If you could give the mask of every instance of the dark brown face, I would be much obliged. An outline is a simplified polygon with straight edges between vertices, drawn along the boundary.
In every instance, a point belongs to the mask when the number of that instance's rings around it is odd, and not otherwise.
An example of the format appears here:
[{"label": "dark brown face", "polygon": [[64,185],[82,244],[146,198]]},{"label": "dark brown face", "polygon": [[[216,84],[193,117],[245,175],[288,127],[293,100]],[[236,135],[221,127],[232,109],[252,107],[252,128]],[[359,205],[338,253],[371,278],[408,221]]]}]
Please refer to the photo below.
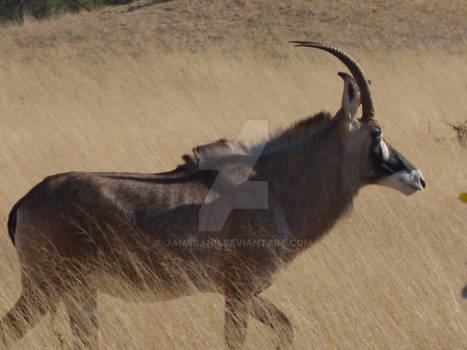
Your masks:
[{"label": "dark brown face", "polygon": [[[356,61],[341,50],[325,44],[305,41],[292,41],[296,46],[314,48],[326,51],[336,57],[347,67],[351,74],[340,72],[339,76],[344,80],[344,88],[341,112],[341,117],[346,126],[343,130],[348,130],[347,136],[354,139],[357,145],[362,140],[368,147],[368,140],[370,147],[369,153],[371,167],[369,183],[377,184],[394,188],[408,195],[424,189],[426,185],[421,172],[411,164],[398,152],[383,140],[383,133],[375,120],[375,110],[368,81]],[[357,120],[357,110],[360,104],[362,105],[362,117]]]},{"label": "dark brown face", "polygon": [[370,154],[372,173],[370,181],[372,183],[397,189],[407,195],[412,194],[419,190],[423,190],[426,186],[421,172],[413,166],[410,162],[383,139],[383,133],[381,129],[377,124],[370,127],[370,134],[372,139],[371,144]]}]

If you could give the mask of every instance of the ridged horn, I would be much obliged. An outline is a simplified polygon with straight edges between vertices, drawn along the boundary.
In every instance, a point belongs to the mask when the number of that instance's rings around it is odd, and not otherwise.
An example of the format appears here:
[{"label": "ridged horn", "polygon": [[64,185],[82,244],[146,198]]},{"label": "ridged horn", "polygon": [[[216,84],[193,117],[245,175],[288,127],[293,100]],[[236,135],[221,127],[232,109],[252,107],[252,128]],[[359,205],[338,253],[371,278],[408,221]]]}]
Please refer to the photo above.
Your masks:
[{"label": "ridged horn", "polygon": [[320,49],[328,52],[335,56],[343,63],[344,63],[351,73],[357,84],[361,93],[362,111],[362,120],[368,120],[374,118],[375,113],[374,106],[369,86],[369,83],[365,77],[361,69],[354,59],[342,51],[334,47],[319,43],[303,41],[289,41],[297,47],[311,47]]}]

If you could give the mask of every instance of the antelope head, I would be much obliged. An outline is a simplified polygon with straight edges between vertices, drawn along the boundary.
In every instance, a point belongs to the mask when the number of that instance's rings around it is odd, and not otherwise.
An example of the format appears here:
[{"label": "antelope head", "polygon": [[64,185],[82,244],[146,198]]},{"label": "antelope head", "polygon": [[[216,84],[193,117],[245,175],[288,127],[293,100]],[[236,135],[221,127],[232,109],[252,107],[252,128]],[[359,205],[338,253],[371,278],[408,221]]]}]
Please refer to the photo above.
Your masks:
[{"label": "antelope head", "polygon": [[[344,89],[341,109],[335,117],[341,131],[344,153],[347,153],[348,159],[356,159],[360,160],[353,170],[360,179],[361,185],[370,184],[376,184],[396,189],[407,195],[411,194],[424,189],[426,185],[421,172],[417,169],[384,139],[382,130],[375,118],[374,104],[371,96],[369,84],[358,64],[347,54],[336,48],[317,43],[300,41],[292,41],[296,46],[317,48],[329,52],[346,65],[353,76],[343,73],[338,74],[344,81]],[[362,113],[361,117],[357,119],[357,111],[361,103]]]}]

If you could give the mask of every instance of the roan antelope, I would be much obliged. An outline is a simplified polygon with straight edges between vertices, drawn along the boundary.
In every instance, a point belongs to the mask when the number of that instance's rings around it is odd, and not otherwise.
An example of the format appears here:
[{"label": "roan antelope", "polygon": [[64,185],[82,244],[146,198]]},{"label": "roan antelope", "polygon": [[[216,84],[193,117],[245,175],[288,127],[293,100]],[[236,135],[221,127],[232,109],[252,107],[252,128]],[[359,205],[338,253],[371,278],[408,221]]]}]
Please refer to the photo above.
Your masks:
[{"label": "roan antelope", "polygon": [[[53,311],[62,300],[69,314],[75,349],[98,349],[97,291],[125,298],[153,301],[165,300],[201,292],[215,292],[225,295],[225,339],[230,349],[240,349],[245,341],[249,314],[271,328],[277,334],[279,346],[284,349],[293,341],[293,328],[287,317],[273,304],[260,295],[272,283],[275,272],[331,229],[336,222],[350,207],[360,188],[369,184],[377,184],[394,188],[408,195],[425,188],[425,183],[421,173],[383,139],[383,133],[377,122],[368,82],[358,65],[351,57],[336,48],[309,42],[293,42],[298,46],[318,48],[329,52],[345,64],[353,76],[340,72],[344,82],[342,107],[333,118],[325,112],[304,120],[271,138],[266,144],[252,170],[246,166],[251,159],[251,149],[222,140],[209,145],[194,148],[194,156],[184,156],[185,163],[171,172],[157,174],[95,173],[74,172],[47,177],[14,205],[8,220],[8,230],[17,251],[21,267],[22,293],[15,305],[2,319],[1,334],[5,347],[21,337],[48,311]],[[199,231],[199,212],[203,205],[214,208],[223,200],[222,193],[207,198],[208,191],[221,173],[232,194],[247,182],[262,181],[268,185],[267,209],[245,209],[232,211],[220,231]],[[202,170],[200,159],[207,160],[228,171]],[[257,192],[252,191],[245,195],[256,201]],[[363,115],[357,119],[357,110],[361,102]],[[278,241],[282,244],[267,244]]]}]

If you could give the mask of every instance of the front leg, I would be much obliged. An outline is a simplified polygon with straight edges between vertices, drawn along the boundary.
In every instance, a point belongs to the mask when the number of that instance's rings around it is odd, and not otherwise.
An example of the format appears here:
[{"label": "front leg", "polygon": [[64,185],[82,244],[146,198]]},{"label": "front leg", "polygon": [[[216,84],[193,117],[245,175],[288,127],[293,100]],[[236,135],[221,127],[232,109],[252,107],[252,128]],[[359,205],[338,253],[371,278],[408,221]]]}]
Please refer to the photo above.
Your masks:
[{"label": "front leg", "polygon": [[239,299],[235,297],[227,296],[225,298],[225,314],[224,329],[225,339],[229,349],[234,350],[241,349],[245,343],[248,323],[249,305],[248,301]]},{"label": "front leg", "polygon": [[236,268],[225,274],[225,282],[224,286],[225,304],[224,333],[227,345],[230,350],[237,350],[242,348],[245,342],[246,338],[248,323],[248,317],[250,313],[250,306],[253,295],[253,290],[251,280],[246,278],[248,274],[238,268]]},{"label": "front leg", "polygon": [[294,337],[294,330],[290,321],[286,315],[271,302],[257,294],[252,301],[250,309],[251,315],[256,319],[269,327],[277,334],[279,342],[277,349],[289,349],[293,343]]}]

